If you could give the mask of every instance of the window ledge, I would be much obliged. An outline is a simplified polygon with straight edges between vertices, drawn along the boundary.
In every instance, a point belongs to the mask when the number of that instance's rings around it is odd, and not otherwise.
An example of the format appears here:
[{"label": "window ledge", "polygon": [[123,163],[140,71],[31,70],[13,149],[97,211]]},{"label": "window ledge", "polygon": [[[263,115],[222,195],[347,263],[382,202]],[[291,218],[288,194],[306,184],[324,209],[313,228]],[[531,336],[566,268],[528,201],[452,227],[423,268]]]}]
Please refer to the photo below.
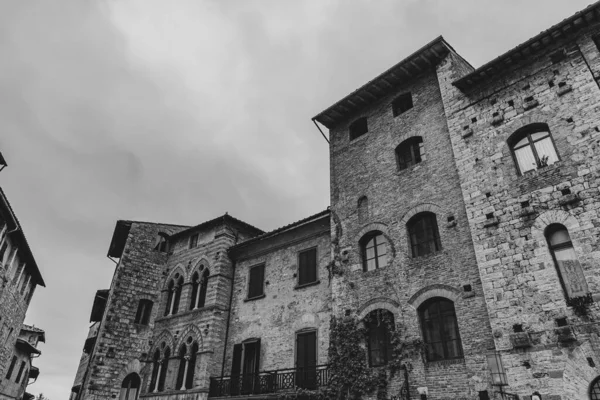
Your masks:
[{"label": "window ledge", "polygon": [[520,177],[531,178],[537,176],[535,175],[540,175],[548,173],[555,170],[556,168],[561,166],[561,161],[559,160],[552,164],[546,166],[531,170],[524,172],[526,173],[521,173]]},{"label": "window ledge", "polygon": [[426,368],[441,368],[453,365],[463,364],[464,366],[465,362],[465,361],[464,357],[459,358],[433,361],[426,361],[425,364]]},{"label": "window ledge", "polygon": [[320,280],[318,280],[311,282],[302,284],[300,285],[296,285],[294,288],[295,290],[302,289],[306,287],[314,286],[320,284]]},{"label": "window ledge", "polygon": [[349,144],[353,144],[365,139],[367,136],[371,131],[367,131],[367,132],[353,139],[351,139],[349,140]]},{"label": "window ledge", "polygon": [[[175,314],[160,317],[155,319],[155,322],[159,322],[163,321],[186,315],[200,311],[210,309],[206,307],[200,307],[202,308],[197,308],[195,309],[182,311]],[[144,325],[139,324],[135,324],[140,326],[144,326]],[[145,325],[145,326],[146,327],[149,325]]]},{"label": "window ledge", "polygon": [[261,299],[266,297],[266,295],[264,293],[261,295],[250,298],[247,298],[242,301],[247,302]]},{"label": "window ledge", "polygon": [[436,256],[441,254],[443,250],[444,249],[439,249],[441,250],[434,251],[434,252],[423,255],[415,256],[411,256],[410,259],[411,261],[415,261],[422,260],[427,258]]},{"label": "window ledge", "polygon": [[406,173],[410,173],[416,171],[425,165],[426,160],[422,159],[421,161],[406,168],[400,169],[396,169],[396,175],[400,176]]}]

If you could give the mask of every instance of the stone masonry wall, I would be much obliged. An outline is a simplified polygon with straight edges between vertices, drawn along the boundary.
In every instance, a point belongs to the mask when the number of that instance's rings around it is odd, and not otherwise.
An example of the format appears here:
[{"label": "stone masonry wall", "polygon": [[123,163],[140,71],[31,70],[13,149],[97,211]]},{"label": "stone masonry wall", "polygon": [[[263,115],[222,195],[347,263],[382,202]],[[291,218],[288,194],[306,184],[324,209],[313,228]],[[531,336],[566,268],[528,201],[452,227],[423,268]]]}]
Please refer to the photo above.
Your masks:
[{"label": "stone masonry wall", "polygon": [[[317,330],[317,361],[319,365],[326,364],[329,344],[330,291],[327,266],[330,258],[329,218],[322,218],[319,223],[297,228],[291,232],[281,233],[279,238],[270,238],[243,251],[236,263],[234,287],[224,375],[228,376],[231,372],[233,346],[248,339],[261,338],[260,371],[295,368],[296,335],[298,331],[312,329]],[[298,252],[317,247],[317,284],[298,287]],[[249,267],[265,263],[264,281],[264,297],[247,301],[248,289]]]},{"label": "stone masonry wall", "polygon": [[[342,276],[336,276],[332,284],[333,314],[339,316],[347,312],[361,319],[374,309],[381,308],[392,312],[407,341],[411,342],[422,337],[417,309],[428,297],[446,297],[454,302],[465,359],[441,362],[424,362],[420,356],[409,361],[413,366],[409,379],[413,396],[417,396],[416,387],[427,387],[431,398],[477,396],[479,391],[487,389],[488,374],[485,354],[493,343],[474,251],[436,74],[432,71],[397,89],[387,97],[331,130],[330,135],[332,225],[334,252],[343,255]],[[443,249],[433,254],[412,259],[406,225],[411,217],[422,211],[435,212]],[[382,268],[363,273],[359,241],[362,236],[373,230],[382,231],[387,240],[388,264]],[[422,136],[424,153],[423,161],[405,170],[398,170],[394,150],[404,140],[412,136]],[[412,92],[414,107],[396,117],[392,113],[391,102],[398,94]],[[369,132],[353,141],[349,139],[348,126],[354,119],[367,115]],[[369,208],[366,217],[358,218],[358,199],[367,195]],[[389,390],[390,395],[398,395],[400,381],[396,379]],[[464,285],[471,285],[472,291],[464,292]]]},{"label": "stone masonry wall", "polygon": [[[578,315],[566,303],[555,265],[547,245],[543,230],[552,223],[560,223],[567,227],[590,290],[596,302],[600,300],[600,277],[598,273],[600,226],[599,168],[600,162],[600,91],[594,77],[600,70],[600,55],[591,38],[598,26],[592,26],[550,45],[464,93],[451,84],[465,69],[462,59],[453,55],[438,67],[438,74],[451,136],[452,149],[456,157],[463,197],[465,202],[497,350],[501,353],[510,386],[505,389],[526,399],[537,389],[545,399],[587,399],[589,383],[600,374],[600,351],[597,320],[600,314],[597,303],[588,307],[588,315]],[[552,165],[519,175],[507,143],[508,137],[519,128],[532,123],[548,124],[560,161]],[[515,349],[511,343],[514,324],[521,324],[533,344],[528,349]],[[560,340],[555,330],[557,318],[566,318],[576,338],[568,342]],[[565,58],[553,63],[549,54],[565,48]],[[492,125],[493,113],[498,113],[500,121]],[[560,192],[566,188],[570,189],[571,195]],[[587,361],[588,356],[595,362],[596,367]],[[524,101],[532,95],[534,102]]]}]

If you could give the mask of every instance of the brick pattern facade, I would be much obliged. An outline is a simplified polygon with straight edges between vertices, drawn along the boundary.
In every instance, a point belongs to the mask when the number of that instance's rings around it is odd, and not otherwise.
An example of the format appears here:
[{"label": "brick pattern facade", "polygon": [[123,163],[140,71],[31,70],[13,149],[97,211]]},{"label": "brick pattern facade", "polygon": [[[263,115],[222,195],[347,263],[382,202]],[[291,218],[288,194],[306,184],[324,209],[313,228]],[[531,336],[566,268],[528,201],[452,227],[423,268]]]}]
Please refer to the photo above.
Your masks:
[{"label": "brick pattern facade", "polygon": [[[410,77],[393,86],[382,75],[366,85],[387,85],[386,93],[373,91],[364,107],[344,100],[331,107],[350,104],[343,117],[322,116],[330,128],[331,210],[267,234],[241,223],[213,223],[192,228],[131,222],[115,274],[93,352],[83,357],[76,381],[83,385],[74,399],[118,398],[121,383],[130,372],[140,375],[142,399],[206,399],[211,378],[226,377],[232,370],[234,346],[248,340],[261,339],[259,371],[269,371],[296,367],[296,333],[316,330],[318,365],[327,363],[330,317],[352,316],[362,320],[376,310],[390,311],[406,343],[419,343],[424,337],[423,307],[438,298],[453,303],[461,348],[459,356],[433,361],[418,352],[404,360],[409,367],[409,389],[413,399],[426,390],[429,399],[461,398],[476,399],[500,391],[492,382],[487,355],[499,354],[509,383],[502,389],[526,399],[537,390],[544,399],[580,400],[589,398],[589,385],[600,373],[599,289],[600,230],[599,171],[600,52],[593,39],[598,27],[589,14],[577,30],[563,29],[553,42],[541,40],[528,51],[510,57],[511,62],[467,83],[461,79],[478,73],[439,37],[408,58],[422,61],[393,67]],[[566,227],[593,303],[576,310],[568,302],[545,234],[552,223]],[[560,161],[520,174],[507,140],[515,131],[533,124],[546,124]],[[433,214],[437,223],[436,250],[426,255],[414,255],[409,230],[413,217]],[[176,385],[181,360],[177,354],[183,344],[198,342],[193,387],[184,391]],[[317,248],[318,282],[297,288],[299,251]],[[364,245],[374,232],[380,232],[386,257],[376,269],[364,268]],[[205,306],[193,310],[191,276],[202,268],[210,270]],[[163,391],[150,386],[155,351],[163,354],[167,347],[171,350]],[[248,300],[250,267],[264,264],[264,295]],[[168,316],[169,282],[183,279],[179,312]],[[400,143],[415,137],[413,143],[420,156],[408,167],[395,150]],[[148,327],[133,323],[140,298],[154,303]],[[367,133],[350,138],[349,126],[360,118],[366,119]],[[170,250],[167,254],[153,250],[159,232],[167,233]],[[388,393],[396,396],[405,380],[401,373],[389,382]],[[393,111],[392,102],[402,95],[403,103]],[[598,13],[598,2],[588,12]],[[361,88],[348,98],[366,92]]]}]

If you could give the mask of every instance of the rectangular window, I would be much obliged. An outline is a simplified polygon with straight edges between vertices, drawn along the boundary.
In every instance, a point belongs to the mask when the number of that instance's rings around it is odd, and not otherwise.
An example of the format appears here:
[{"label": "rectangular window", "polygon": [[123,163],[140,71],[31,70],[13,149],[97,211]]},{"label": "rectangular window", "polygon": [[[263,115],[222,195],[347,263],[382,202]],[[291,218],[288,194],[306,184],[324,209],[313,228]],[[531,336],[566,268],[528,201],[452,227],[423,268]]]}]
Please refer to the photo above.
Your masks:
[{"label": "rectangular window", "polygon": [[249,276],[248,299],[255,298],[264,295],[264,273],[265,265],[263,264],[261,265],[255,266],[250,269]]},{"label": "rectangular window", "polygon": [[137,312],[134,323],[144,325],[148,325],[152,309],[153,303],[152,301],[144,299],[139,301]]},{"label": "rectangular window", "polygon": [[317,343],[316,336],[316,331],[310,331],[312,332],[300,333],[296,335],[296,382],[295,386],[307,389],[316,389],[317,383],[316,369],[317,361],[317,352],[316,347]]},{"label": "rectangular window", "polygon": [[190,237],[189,247],[190,249],[193,248],[197,247],[198,243],[198,234],[195,234]]},{"label": "rectangular window", "polygon": [[17,357],[15,356],[13,356],[12,360],[6,375],[5,378],[9,380],[12,375],[12,373],[14,369],[15,365],[17,361]]},{"label": "rectangular window", "polygon": [[413,107],[412,97],[411,93],[405,93],[396,98],[392,103],[393,116],[395,117],[407,111]]},{"label": "rectangular window", "polygon": [[260,339],[253,339],[242,343],[234,345],[233,354],[231,375],[239,379],[232,379],[230,389],[230,395],[247,394],[259,394],[261,389],[260,381],[257,379],[260,366]]},{"label": "rectangular window", "polygon": [[298,285],[302,285],[315,282],[317,281],[317,248],[306,250],[299,253],[298,260],[299,267],[298,273],[299,277],[298,281]]},{"label": "rectangular window", "polygon": [[22,361],[16,378],[15,381],[17,383],[19,383],[24,370],[26,364],[25,361]]}]

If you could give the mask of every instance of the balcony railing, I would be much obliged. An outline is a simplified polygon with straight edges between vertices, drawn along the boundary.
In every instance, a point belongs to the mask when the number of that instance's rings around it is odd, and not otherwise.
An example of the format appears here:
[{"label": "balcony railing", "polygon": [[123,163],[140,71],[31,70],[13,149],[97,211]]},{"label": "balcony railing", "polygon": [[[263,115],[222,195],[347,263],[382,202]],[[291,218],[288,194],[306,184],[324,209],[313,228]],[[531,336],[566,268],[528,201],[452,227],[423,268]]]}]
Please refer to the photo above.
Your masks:
[{"label": "balcony railing", "polygon": [[327,365],[320,366],[301,368],[267,371],[251,374],[243,374],[236,376],[219,377],[210,379],[210,384],[209,397],[219,397],[260,394],[266,394],[298,388],[311,389],[317,389],[318,387],[327,386],[329,382],[329,370]]}]

